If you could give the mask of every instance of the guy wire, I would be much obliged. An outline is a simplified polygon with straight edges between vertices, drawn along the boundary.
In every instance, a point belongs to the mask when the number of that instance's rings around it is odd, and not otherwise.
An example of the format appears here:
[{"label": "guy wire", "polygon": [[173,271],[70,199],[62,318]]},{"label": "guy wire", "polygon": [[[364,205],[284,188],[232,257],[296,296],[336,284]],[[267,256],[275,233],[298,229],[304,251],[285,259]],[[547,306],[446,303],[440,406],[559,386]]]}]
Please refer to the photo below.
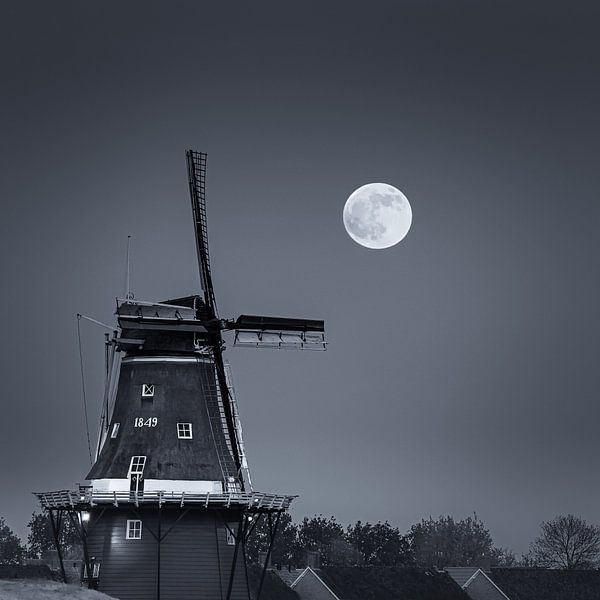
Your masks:
[{"label": "guy wire", "polygon": [[80,325],[81,315],[77,313],[77,331],[79,352],[82,389],[82,393],[84,412],[87,441],[90,464],[93,464],[92,457],[91,445],[89,427],[86,393],[84,371],[84,367],[81,336]]}]

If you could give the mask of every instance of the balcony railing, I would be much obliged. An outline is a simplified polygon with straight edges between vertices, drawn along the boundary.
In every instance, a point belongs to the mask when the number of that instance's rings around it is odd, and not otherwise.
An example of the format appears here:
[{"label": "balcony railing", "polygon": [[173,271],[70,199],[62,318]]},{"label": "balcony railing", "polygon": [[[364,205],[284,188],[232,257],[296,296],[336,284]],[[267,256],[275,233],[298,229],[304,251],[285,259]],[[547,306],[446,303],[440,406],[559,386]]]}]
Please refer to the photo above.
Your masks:
[{"label": "balcony railing", "polygon": [[112,506],[117,507],[121,505],[150,506],[193,506],[197,508],[212,509],[234,508],[244,510],[248,512],[274,512],[286,510],[296,496],[254,492],[250,493],[237,492],[221,493],[199,493],[168,491],[152,491],[140,492],[95,490],[90,487],[80,487],[80,490],[65,490],[35,493],[44,509],[72,510],[86,510],[95,506]]}]

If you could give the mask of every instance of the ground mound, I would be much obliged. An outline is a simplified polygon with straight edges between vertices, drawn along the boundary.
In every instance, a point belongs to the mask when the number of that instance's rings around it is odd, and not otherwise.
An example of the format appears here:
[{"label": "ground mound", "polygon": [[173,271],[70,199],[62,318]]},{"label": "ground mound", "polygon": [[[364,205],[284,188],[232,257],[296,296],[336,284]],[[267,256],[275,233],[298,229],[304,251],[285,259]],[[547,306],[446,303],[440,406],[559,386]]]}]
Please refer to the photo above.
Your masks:
[{"label": "ground mound", "polygon": [[45,580],[33,580],[29,581],[19,580],[0,580],[0,599],[7,600],[112,600],[109,596],[95,591],[82,588],[79,586],[71,585]]}]

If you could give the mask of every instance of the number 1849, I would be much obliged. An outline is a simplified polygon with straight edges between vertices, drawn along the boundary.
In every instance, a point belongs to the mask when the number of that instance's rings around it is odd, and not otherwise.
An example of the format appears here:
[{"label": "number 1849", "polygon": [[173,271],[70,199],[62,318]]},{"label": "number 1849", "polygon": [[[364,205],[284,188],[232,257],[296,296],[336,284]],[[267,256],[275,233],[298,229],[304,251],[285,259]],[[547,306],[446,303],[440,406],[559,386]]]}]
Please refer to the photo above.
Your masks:
[{"label": "number 1849", "polygon": [[156,427],[157,425],[157,417],[154,417],[145,419],[142,417],[137,417],[139,418],[135,418],[134,425],[134,427]]}]

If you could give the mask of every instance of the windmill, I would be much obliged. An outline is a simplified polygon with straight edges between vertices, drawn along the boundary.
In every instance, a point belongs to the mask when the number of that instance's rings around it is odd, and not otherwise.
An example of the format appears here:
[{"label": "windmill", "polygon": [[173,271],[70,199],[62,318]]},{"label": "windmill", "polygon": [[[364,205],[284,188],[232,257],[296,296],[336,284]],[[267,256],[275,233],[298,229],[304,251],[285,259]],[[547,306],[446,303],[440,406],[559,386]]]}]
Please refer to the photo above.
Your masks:
[{"label": "windmill", "polygon": [[[325,350],[324,321],[247,315],[227,320],[219,317],[212,280],[208,245],[205,192],[206,154],[188,150],[186,156],[202,293],[161,302],[143,302],[128,296],[117,301],[118,330],[107,343],[107,375],[95,463],[86,477],[87,483],[74,490],[36,493],[49,517],[65,581],[66,577],[60,542],[61,528],[68,518],[81,536],[84,558],[81,578],[87,585],[124,600],[169,599],[247,600],[260,595],[270,554],[281,514],[288,508],[294,496],[262,493],[252,490],[241,432],[241,425],[227,364],[223,358],[224,334],[231,332],[235,346]],[[245,552],[247,539],[260,520],[266,520],[271,541],[257,591],[250,592]]]}]

